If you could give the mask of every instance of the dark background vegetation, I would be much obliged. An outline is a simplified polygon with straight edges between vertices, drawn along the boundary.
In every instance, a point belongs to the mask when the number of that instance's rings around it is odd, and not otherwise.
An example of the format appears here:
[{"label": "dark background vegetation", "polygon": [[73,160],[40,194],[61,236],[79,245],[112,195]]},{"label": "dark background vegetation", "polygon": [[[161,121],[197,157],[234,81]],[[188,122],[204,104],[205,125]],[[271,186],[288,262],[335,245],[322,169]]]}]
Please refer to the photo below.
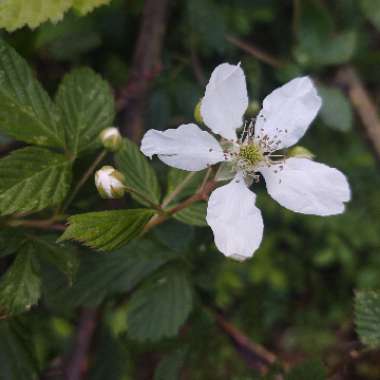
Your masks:
[{"label": "dark background vegetation", "polygon": [[[380,288],[380,179],[378,162],[380,158],[380,125],[377,115],[380,92],[380,1],[329,0],[171,0],[116,0],[84,17],[69,12],[57,25],[46,23],[34,30],[25,28],[12,33],[0,33],[30,63],[49,92],[54,93],[64,74],[75,66],[90,66],[107,79],[113,88],[119,109],[117,125],[137,142],[146,128],[164,129],[193,121],[193,110],[214,67],[222,62],[241,63],[246,73],[253,116],[266,94],[297,75],[310,75],[317,83],[324,101],[323,109],[302,142],[322,162],[340,169],[348,176],[353,196],[344,215],[327,218],[299,215],[283,209],[268,196],[262,183],[255,187],[265,223],[264,241],[254,258],[241,264],[225,258],[214,248],[211,230],[171,221],[153,230],[154,239],[183,257],[196,290],[193,312],[177,337],[154,343],[139,343],[129,337],[125,320],[129,303],[109,295],[99,309],[71,309],[62,303],[57,306],[47,284],[41,304],[20,319],[28,332],[21,334],[31,343],[41,378],[54,379],[62,375],[62,367],[78,359],[83,379],[137,380],[154,378],[174,379],[180,367],[181,379],[257,379],[268,367],[276,374],[271,351],[287,369],[302,363],[314,370],[323,365],[330,379],[380,379],[379,355],[377,351],[363,351],[355,332],[353,301],[355,289]],[[76,204],[75,212],[110,207],[101,201],[90,183]],[[0,338],[0,366],[9,361],[10,342]],[[166,181],[167,169],[154,161],[163,185]],[[15,143],[3,137],[1,148],[5,152]],[[269,351],[258,357],[255,344],[263,345]],[[78,173],[87,165],[86,157],[77,169]],[[0,370],[0,379],[14,379],[4,373]],[[100,272],[93,282],[108,274]],[[296,379],[313,379],[311,374]]]}]

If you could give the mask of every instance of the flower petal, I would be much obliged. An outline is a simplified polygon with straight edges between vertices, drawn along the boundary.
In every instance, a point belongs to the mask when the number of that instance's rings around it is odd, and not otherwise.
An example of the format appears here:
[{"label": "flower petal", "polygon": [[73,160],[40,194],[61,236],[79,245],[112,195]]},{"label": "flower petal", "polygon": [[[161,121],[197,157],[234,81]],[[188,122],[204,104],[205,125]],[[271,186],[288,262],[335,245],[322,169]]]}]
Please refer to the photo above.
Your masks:
[{"label": "flower petal", "polygon": [[200,129],[196,124],[184,124],[175,129],[169,129],[165,131],[160,131],[152,129],[147,132],[144,136],[141,143],[141,151],[150,158],[155,154],[165,163],[170,166],[184,170],[193,171],[197,171],[202,170],[211,165],[225,160],[223,151],[217,140],[209,133]]},{"label": "flower petal", "polygon": [[261,242],[263,234],[263,222],[260,210],[255,205],[256,195],[248,189],[242,177],[237,176],[230,183],[214,190],[209,199],[206,219],[213,231],[216,245],[219,250],[226,256],[237,260],[242,261],[252,256],[254,252],[259,246]]},{"label": "flower petal", "polygon": [[301,77],[294,79],[275,90],[264,99],[263,107],[258,116],[255,127],[256,134],[256,138],[261,138],[266,135],[269,137],[269,141],[273,141],[272,145],[275,150],[285,148],[294,145],[305,133],[310,124],[316,116],[321,106],[322,101],[309,77]]},{"label": "flower petal", "polygon": [[203,131],[195,124],[182,124],[176,129],[168,129],[165,131],[158,131],[154,129],[150,129],[144,136],[141,142],[141,151],[147,156],[151,158],[156,153],[162,162],[168,165],[179,169],[193,171],[203,170],[209,166],[225,160],[223,150],[216,139],[210,133]]},{"label": "flower petal", "polygon": [[216,67],[213,72],[206,88],[205,95],[201,103],[201,113],[204,123],[215,133],[219,134],[229,140],[236,140],[236,129],[242,126],[242,118],[248,106],[248,97],[244,72],[239,65],[233,65],[225,63]]},{"label": "flower petal", "polygon": [[324,216],[339,214],[343,212],[345,208],[344,202],[348,202],[351,198],[351,194],[349,185],[345,175],[338,170],[305,158],[290,158],[285,161],[282,171],[277,165],[261,170],[266,182],[266,186],[269,194],[282,206],[296,212]]}]

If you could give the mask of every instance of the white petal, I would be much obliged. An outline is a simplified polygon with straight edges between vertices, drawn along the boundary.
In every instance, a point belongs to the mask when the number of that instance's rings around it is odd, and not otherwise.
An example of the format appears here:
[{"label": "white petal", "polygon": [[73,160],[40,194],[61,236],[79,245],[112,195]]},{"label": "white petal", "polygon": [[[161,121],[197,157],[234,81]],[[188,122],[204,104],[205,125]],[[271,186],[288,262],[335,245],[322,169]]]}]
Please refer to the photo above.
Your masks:
[{"label": "white petal", "polygon": [[215,133],[219,134],[227,139],[231,140],[236,140],[236,129],[242,126],[242,118],[248,106],[248,97],[244,72],[239,65],[233,65],[226,63],[216,66],[206,87],[205,95],[201,104],[201,113],[204,123]]},{"label": "white petal", "polygon": [[216,245],[219,250],[226,256],[242,261],[252,256],[254,252],[259,246],[261,242],[263,234],[263,222],[260,210],[255,205],[256,195],[248,189],[243,179],[238,176],[228,184],[214,190],[209,199],[206,219],[213,231]]},{"label": "white petal", "polygon": [[308,127],[317,114],[321,106],[322,101],[309,77],[301,77],[294,79],[275,90],[264,99],[263,107],[258,116],[255,127],[256,137],[267,135],[270,141],[279,142],[275,149],[282,149],[294,145],[305,133]]},{"label": "white petal", "polygon": [[160,131],[152,129],[147,132],[144,136],[141,143],[141,151],[150,158],[155,154],[165,163],[170,166],[184,170],[193,171],[198,171],[224,160],[224,156],[223,151],[217,140],[209,133],[200,129],[196,124],[184,124],[175,129],[169,129],[165,131]]},{"label": "white petal", "polygon": [[343,212],[345,208],[345,202],[349,202],[351,195],[350,188],[345,175],[338,170],[305,158],[290,158],[285,161],[283,171],[276,165],[261,170],[266,182],[266,186],[269,194],[281,205],[295,212],[324,216],[339,214]]}]

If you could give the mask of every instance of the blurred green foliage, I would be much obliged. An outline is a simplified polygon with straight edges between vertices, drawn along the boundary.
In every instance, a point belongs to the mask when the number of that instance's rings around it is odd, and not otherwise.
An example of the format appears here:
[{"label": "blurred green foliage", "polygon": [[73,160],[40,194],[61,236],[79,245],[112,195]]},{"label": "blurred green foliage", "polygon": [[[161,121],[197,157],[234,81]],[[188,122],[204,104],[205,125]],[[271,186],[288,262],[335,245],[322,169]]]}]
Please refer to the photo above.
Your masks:
[{"label": "blurred green foliage", "polygon": [[[27,292],[41,285],[42,299],[38,306],[18,319],[0,320],[0,379],[32,380],[70,349],[75,325],[75,308],[102,304],[102,320],[91,351],[89,379],[127,380],[148,378],[175,380],[180,372],[184,379],[258,379],[258,374],[247,366],[228,339],[217,327],[209,308],[222,309],[224,315],[248,336],[293,364],[309,359],[303,366],[289,373],[285,379],[325,379],[325,368],[333,368],[343,360],[342,347],[352,340],[359,341],[353,330],[353,289],[380,289],[380,177],[378,164],[363,137],[361,129],[343,89],[335,87],[334,75],[341,65],[350,64],[355,66],[377,101],[380,87],[379,54],[380,6],[379,0],[292,0],[171,0],[164,47],[162,70],[155,80],[144,117],[146,128],[164,129],[193,121],[194,108],[205,89],[198,72],[206,79],[216,65],[222,62],[241,62],[246,74],[253,111],[271,90],[297,75],[307,74],[315,79],[324,102],[323,108],[302,142],[321,161],[341,170],[349,177],[353,198],[344,215],[327,218],[298,215],[283,209],[266,194],[263,183],[254,186],[264,218],[266,231],[262,245],[250,261],[239,263],[226,259],[215,249],[210,229],[202,227],[203,205],[153,230],[146,239],[109,254],[91,253],[84,248],[66,248],[79,262],[79,271],[72,285],[55,263],[48,260],[38,262],[43,284],[30,283]],[[50,94],[54,94],[64,75],[72,68],[89,66],[102,75],[117,93],[124,88],[128,77],[144,4],[143,0],[113,0],[109,6],[101,7],[84,17],[70,11],[58,24],[46,23],[34,30],[24,28],[12,33],[1,31],[0,36],[26,58]],[[365,356],[345,366],[344,379],[379,379],[379,371],[371,358]],[[95,187],[89,182],[71,209],[72,213],[103,210],[108,206],[97,197]],[[159,182],[163,190],[173,187],[173,172],[155,161],[159,181],[151,174],[151,186],[144,186],[148,197],[159,198]],[[0,268],[4,273],[14,253],[19,251],[18,238],[13,242],[14,232],[0,233]],[[272,55],[278,64],[272,65],[230,43],[226,36],[234,36]],[[89,157],[82,156],[74,169],[75,179],[88,162]],[[151,284],[165,277],[171,292],[164,292]],[[131,158],[121,151],[115,161],[127,165]],[[143,183],[125,168],[137,188]],[[136,198],[126,200],[128,206],[137,206]],[[189,184],[189,195],[197,183],[196,179]],[[30,263],[21,261],[28,271],[33,270]],[[164,308],[171,303],[178,314]],[[187,317],[187,323],[175,335]],[[126,306],[121,301],[130,296]],[[2,278],[5,283],[12,272]],[[139,166],[148,171],[143,161]],[[185,277],[176,277],[178,273],[185,273]],[[120,114],[116,122],[123,122]]]}]

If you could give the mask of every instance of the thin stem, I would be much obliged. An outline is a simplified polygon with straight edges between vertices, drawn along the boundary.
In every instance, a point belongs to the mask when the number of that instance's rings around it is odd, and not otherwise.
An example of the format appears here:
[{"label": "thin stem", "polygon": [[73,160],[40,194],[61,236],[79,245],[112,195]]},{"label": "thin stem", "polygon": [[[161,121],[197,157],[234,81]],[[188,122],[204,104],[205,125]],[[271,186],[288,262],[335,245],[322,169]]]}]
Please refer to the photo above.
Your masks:
[{"label": "thin stem", "polygon": [[104,159],[107,153],[106,149],[102,151],[96,158],[92,164],[84,174],[65,203],[61,211],[63,213],[68,207],[74,199],[79,191],[93,173],[96,168],[100,162]]},{"label": "thin stem", "polygon": [[207,199],[208,195],[216,186],[217,182],[213,180],[209,180],[200,190],[193,195],[186,199],[182,202],[168,210],[167,209],[165,214],[155,215],[148,223],[145,227],[142,234],[144,234],[154,227],[164,222],[173,215],[178,212],[188,207],[192,204],[199,201]]},{"label": "thin stem", "polygon": [[150,200],[141,193],[127,186],[124,186],[125,190],[128,192],[133,193],[136,195],[137,195],[147,203],[153,208],[159,212],[159,213],[163,213],[164,212],[161,206],[159,205],[158,205]]},{"label": "thin stem", "polygon": [[210,166],[207,170],[207,171],[204,177],[200,186],[197,191],[198,192],[202,191],[202,190],[205,186],[211,174],[213,169]]},{"label": "thin stem", "polygon": [[17,219],[8,221],[6,224],[11,227],[16,227],[20,226],[30,228],[40,229],[45,230],[49,230],[64,231],[66,227],[63,224],[55,223],[63,219],[63,216],[58,217],[58,216],[50,219],[42,220],[29,220]]},{"label": "thin stem", "polygon": [[252,44],[249,44],[233,36],[227,35],[226,40],[232,44],[238,47],[244,51],[250,54],[259,60],[272,66],[276,68],[280,68],[284,66],[285,63],[281,60],[264,51],[257,47]]},{"label": "thin stem", "polygon": [[182,182],[180,182],[178,186],[163,200],[161,207],[164,208],[182,191],[194,176],[197,173],[195,172],[190,172],[185,178]]}]

